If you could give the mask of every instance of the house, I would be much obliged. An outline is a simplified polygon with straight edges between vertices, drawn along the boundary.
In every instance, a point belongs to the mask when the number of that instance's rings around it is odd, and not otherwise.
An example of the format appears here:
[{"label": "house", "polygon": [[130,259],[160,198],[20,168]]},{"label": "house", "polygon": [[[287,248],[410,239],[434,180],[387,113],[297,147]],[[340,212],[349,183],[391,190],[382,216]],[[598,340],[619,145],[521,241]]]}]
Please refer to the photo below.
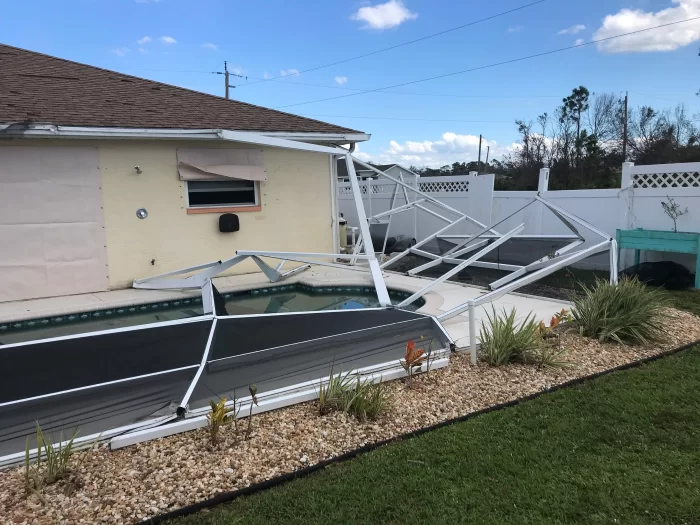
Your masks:
[{"label": "house", "polygon": [[377,168],[382,171],[393,177],[398,178],[401,174],[407,183],[414,183],[419,175],[407,168],[398,164],[385,164],[383,165],[378,165]]},{"label": "house", "polygon": [[[414,183],[416,179],[420,175],[398,164],[385,164],[383,165],[373,165],[379,170],[384,172],[393,177],[397,178],[402,174],[406,183]],[[354,167],[357,175],[362,181],[370,178],[377,178],[377,173],[354,161]],[[342,182],[348,182],[347,167],[344,160],[341,159],[337,161],[337,169],[338,179]]]},{"label": "house", "polygon": [[[336,168],[327,146],[367,141],[370,135],[348,128],[111,71],[0,44],[0,302],[111,290],[130,286],[134,279],[231,256],[238,249],[317,252],[336,252],[335,201]],[[238,219],[238,232],[220,232],[220,216],[233,213]],[[248,261],[235,267],[236,274],[259,270]]]}]

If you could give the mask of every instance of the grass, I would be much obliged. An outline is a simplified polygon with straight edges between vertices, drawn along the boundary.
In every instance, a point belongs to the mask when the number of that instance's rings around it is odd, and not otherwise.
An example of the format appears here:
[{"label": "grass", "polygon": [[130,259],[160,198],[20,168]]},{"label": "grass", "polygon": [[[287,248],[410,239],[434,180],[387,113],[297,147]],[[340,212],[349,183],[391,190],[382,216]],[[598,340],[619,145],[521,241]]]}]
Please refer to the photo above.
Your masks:
[{"label": "grass", "polygon": [[455,523],[556,525],[573,523],[592,524],[612,523],[650,525],[700,523],[700,477],[697,470],[700,452],[700,348],[695,348],[635,369],[612,374],[572,388],[564,389],[518,406],[490,413],[369,453],[306,478],[239,500],[209,512],[174,521],[173,525],[214,525],[285,523],[306,525],[334,523],[380,524],[451,524]]}]

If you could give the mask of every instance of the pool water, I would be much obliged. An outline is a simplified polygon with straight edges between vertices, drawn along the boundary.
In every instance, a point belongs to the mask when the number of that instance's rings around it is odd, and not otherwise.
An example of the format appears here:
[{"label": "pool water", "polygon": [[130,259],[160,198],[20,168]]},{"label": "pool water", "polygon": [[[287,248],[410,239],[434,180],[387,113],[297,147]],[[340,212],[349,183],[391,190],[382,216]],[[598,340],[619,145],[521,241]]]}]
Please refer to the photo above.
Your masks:
[{"label": "pool water", "polygon": [[[0,326],[0,345],[90,332],[180,319],[203,315],[201,298],[186,300],[178,300],[139,306],[49,318],[32,320]],[[223,293],[228,315],[270,314],[292,312],[357,309],[378,307],[379,303],[373,290],[369,288],[341,287],[312,288],[304,285],[287,285],[235,293]],[[410,294],[390,290],[392,301],[398,303]],[[413,304],[411,309],[418,309],[425,302],[421,299]]]}]

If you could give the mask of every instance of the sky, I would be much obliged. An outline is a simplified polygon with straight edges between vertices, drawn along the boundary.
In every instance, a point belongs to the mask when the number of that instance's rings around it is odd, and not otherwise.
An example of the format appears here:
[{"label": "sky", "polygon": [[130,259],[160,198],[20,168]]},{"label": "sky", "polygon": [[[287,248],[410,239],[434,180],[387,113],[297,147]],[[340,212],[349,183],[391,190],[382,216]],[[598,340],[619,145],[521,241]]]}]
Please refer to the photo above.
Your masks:
[{"label": "sky", "polygon": [[[371,134],[371,140],[359,146],[358,155],[368,161],[437,167],[446,164],[476,160],[479,134],[491,148],[491,158],[498,158],[517,147],[516,119],[534,121],[542,112],[550,113],[572,89],[582,84],[592,92],[629,93],[630,106],[648,105],[661,110],[683,102],[692,113],[699,113],[700,19],[625,37],[492,67],[488,66],[653,26],[700,16],[700,0],[495,0],[491,2],[467,2],[463,0],[195,0],[25,0],[21,2],[5,0],[0,18],[0,42],[64,58],[221,96],[224,92],[223,66],[245,78],[232,77],[231,98],[327,121]],[[502,16],[497,15],[535,2],[539,2]],[[423,37],[468,25],[427,39]]]}]

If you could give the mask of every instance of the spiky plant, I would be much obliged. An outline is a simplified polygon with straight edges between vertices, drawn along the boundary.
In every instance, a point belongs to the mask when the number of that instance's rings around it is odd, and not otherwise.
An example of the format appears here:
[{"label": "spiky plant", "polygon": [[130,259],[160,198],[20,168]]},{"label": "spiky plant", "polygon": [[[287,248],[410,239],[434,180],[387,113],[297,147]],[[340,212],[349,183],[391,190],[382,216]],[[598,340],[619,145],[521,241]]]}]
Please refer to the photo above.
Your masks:
[{"label": "spiky plant", "polygon": [[597,339],[601,342],[615,342],[621,344],[646,344],[660,340],[664,332],[664,308],[669,305],[668,297],[663,291],[646,286],[636,278],[622,278],[616,285],[603,280],[597,280],[593,287],[582,286],[583,296],[575,299],[572,311],[573,320],[581,335]]},{"label": "spiky plant", "polygon": [[353,415],[360,421],[373,420],[377,418],[388,406],[390,399],[390,395],[386,387],[381,381],[378,383],[372,383],[368,381],[361,381],[358,376],[353,391],[349,392],[351,396],[347,405],[347,412]]},{"label": "spiky plant", "polygon": [[492,314],[486,313],[487,319],[486,323],[482,321],[480,333],[481,348],[485,355],[488,363],[494,366],[498,366],[513,362],[526,362],[530,353],[538,349],[542,344],[542,338],[539,333],[539,326],[531,312],[522,321],[517,320],[515,307],[509,313],[504,308],[501,314],[492,306]]},{"label": "spiky plant", "polygon": [[319,388],[319,411],[322,416],[334,410],[348,411],[348,400],[352,397],[353,385],[353,376],[351,378],[352,370],[344,373],[334,374],[332,367],[331,369],[328,382],[324,385],[322,382]]},{"label": "spiky plant", "polygon": [[[27,437],[25,449],[25,485],[28,493],[37,494],[43,500],[40,492],[43,487],[54,483],[67,477],[71,471],[69,463],[75,452],[74,442],[80,430],[75,429],[69,440],[64,443],[62,431],[58,441],[55,445],[51,436],[45,434],[37,421],[36,426],[36,434],[37,456],[33,464],[30,458],[30,438]],[[75,466],[76,470],[83,461],[88,453],[97,442],[99,436],[86,450],[81,456],[79,462]]]}]

